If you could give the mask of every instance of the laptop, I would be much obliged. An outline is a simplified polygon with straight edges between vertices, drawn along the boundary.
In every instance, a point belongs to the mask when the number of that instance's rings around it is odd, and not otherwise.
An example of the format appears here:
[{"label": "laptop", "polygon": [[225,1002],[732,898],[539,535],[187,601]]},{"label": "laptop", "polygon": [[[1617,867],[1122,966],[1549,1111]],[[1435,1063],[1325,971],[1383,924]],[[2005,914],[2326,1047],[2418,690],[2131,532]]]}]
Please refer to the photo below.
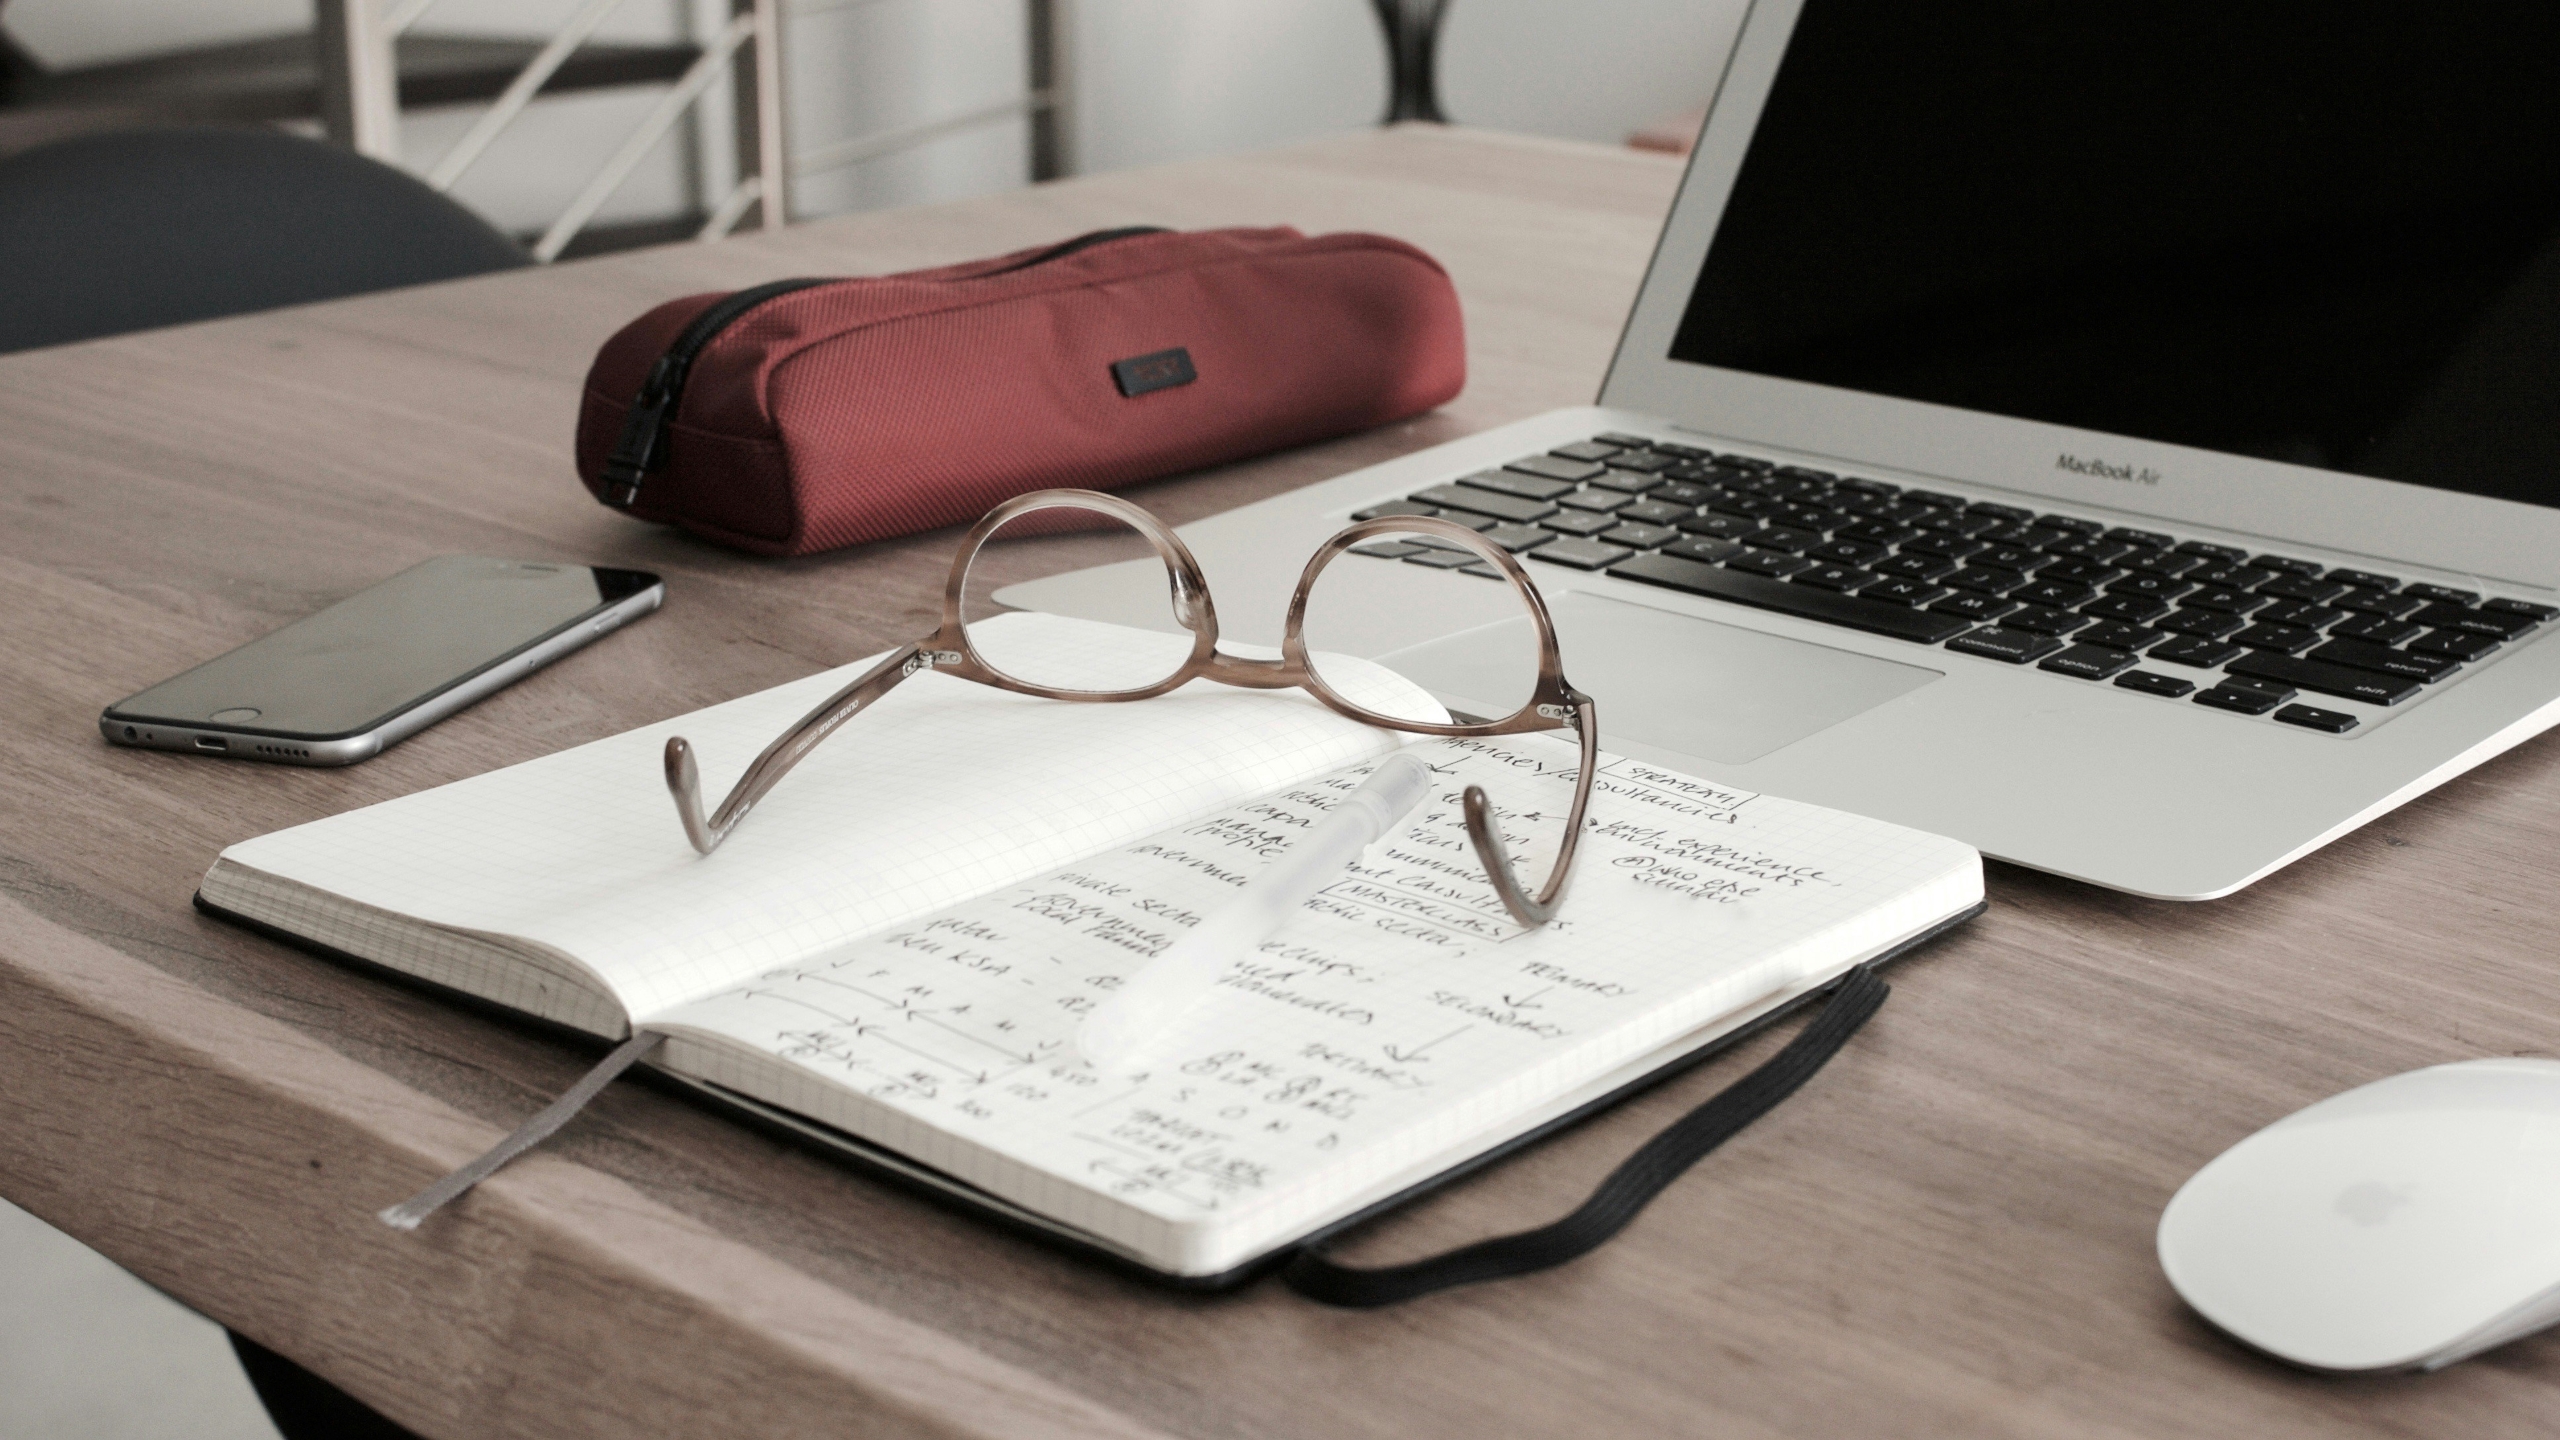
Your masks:
[{"label": "laptop", "polygon": [[[1553,610],[1570,679],[1595,698],[1605,748],[1702,775],[1951,835],[2011,862],[2150,897],[2225,896],[2550,726],[2560,714],[2560,84],[2560,11],[2533,4],[2270,0],[1918,6],[1903,0],[1758,0],[1750,8],[1597,403],[1529,418],[1185,527],[1234,640],[1273,644],[1305,556],[1354,517],[1431,514],[1458,521],[1517,555]],[[1420,538],[1342,555],[1324,580],[1368,597],[1325,643],[1383,659],[1466,710],[1487,652],[1524,623],[1489,569]],[[1160,571],[1126,564],[1008,588],[1004,603],[1130,623],[1164,622]]]}]

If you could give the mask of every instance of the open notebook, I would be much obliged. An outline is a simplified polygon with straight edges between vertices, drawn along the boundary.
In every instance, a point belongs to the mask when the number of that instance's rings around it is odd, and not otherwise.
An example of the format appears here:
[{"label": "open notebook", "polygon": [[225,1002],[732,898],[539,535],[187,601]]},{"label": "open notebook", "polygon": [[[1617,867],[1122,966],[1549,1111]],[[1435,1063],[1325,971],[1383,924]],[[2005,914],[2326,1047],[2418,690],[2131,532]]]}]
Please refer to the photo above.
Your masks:
[{"label": "open notebook", "polygon": [[[691,739],[716,797],[765,743],[862,668],[857,664],[513,767],[231,846],[201,882],[204,907],[598,1036],[664,1032],[655,1063],[679,1078],[811,1133],[838,1137],[948,1191],[1174,1277],[1218,1277],[1502,1146],[1980,905],[1979,855],[1951,840],[1609,758],[1560,919],[1527,933],[1504,916],[1464,839],[1456,796],[1478,782],[1525,837],[1569,800],[1572,747],[1547,737],[1423,742],[1344,719],[1302,694],[1195,685],[1138,705],[1065,704],[919,674],[812,753],[710,857],[690,850],[658,776],[667,736]],[[1236,888],[1383,756],[1410,741],[1442,779],[1401,833],[1380,842],[1186,1017],[1141,1076],[1098,1073],[1075,1050],[1076,1025],[1103,995]],[[1112,661],[1163,637],[1028,613],[999,620],[1053,651]],[[1366,667],[1353,698],[1404,714],[1428,702],[1392,671]],[[1522,873],[1544,873],[1532,843]]]}]

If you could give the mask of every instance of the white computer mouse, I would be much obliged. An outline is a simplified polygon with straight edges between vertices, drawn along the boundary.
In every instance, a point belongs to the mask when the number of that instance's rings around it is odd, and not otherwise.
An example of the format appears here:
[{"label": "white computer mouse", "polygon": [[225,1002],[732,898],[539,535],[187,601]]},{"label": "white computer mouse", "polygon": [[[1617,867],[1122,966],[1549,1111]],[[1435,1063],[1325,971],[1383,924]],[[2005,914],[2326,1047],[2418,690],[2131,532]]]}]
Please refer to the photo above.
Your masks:
[{"label": "white computer mouse", "polygon": [[2560,1061],[2497,1058],[2437,1066],[2384,1079],[2314,1104],[2251,1135],[2195,1173],[2166,1206],[2158,1232],[2158,1256],[2174,1288],[2200,1313],[2238,1339],[2284,1360],[2328,1371],[2436,1369],[2560,1320]]}]

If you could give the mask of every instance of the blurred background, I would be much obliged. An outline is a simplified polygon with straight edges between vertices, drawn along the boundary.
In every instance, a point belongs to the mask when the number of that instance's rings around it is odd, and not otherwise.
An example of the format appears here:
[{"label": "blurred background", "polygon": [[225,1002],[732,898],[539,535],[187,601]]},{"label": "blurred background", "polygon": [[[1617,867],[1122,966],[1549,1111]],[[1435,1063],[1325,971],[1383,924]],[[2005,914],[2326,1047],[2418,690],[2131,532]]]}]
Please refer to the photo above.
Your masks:
[{"label": "blurred background", "polygon": [[[52,144],[176,124],[274,127],[336,144],[416,176],[543,260],[701,238],[757,225],[962,198],[1055,178],[1269,146],[1369,126],[1395,115],[1600,144],[1685,150],[1740,18],[1744,0],[933,0],[0,0],[0,170]],[[0,1202],[0,1440],[266,1440],[277,1435],[222,1331],[27,1213]],[[0,238],[44,252],[53,233],[25,195],[67,192],[0,188]],[[153,320],[109,318],[26,340],[33,344],[268,303],[215,296]],[[86,153],[66,148],[73,197]],[[766,169],[783,176],[779,208],[761,180]]]}]

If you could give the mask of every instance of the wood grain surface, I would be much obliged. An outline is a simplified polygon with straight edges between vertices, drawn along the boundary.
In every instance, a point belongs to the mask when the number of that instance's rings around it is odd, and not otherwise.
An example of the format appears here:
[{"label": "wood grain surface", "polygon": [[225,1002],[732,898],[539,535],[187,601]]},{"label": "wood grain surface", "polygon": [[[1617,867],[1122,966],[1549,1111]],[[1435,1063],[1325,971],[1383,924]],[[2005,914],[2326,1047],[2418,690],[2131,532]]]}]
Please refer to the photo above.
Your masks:
[{"label": "wood grain surface", "polygon": [[[565,1089],[586,1059],[573,1047],[262,941],[192,913],[192,886],[220,847],[261,832],[476,773],[834,665],[929,629],[948,532],[790,563],[743,558],[604,512],[571,479],[577,381],[604,336],[661,298],[788,275],[908,269],[1128,223],[1375,229],[1417,241],[1449,265],[1468,309],[1472,379],[1458,402],[1415,423],[1130,492],[1178,522],[1593,394],[1678,177],[1678,161],[1624,151],[1413,128],[807,226],[0,358],[0,1193],[427,1435],[1956,1436],[2547,1435],[2560,1411],[2560,1338],[2542,1336],[2430,1378],[2319,1379],[2255,1357],[2192,1318],[2166,1286],[2151,1249],[2159,1207],[2194,1168],[2256,1127],[2332,1091],[2433,1061],[2555,1051],[2560,744],[2532,742],[2232,899],[2195,906],[2143,901],[1995,865],[1989,916],[1897,969],[1887,1009],[1812,1086],[1666,1193],[1618,1242],[1563,1270],[1370,1314],[1324,1310],[1266,1284],[1223,1298],[1178,1298],[991,1230],[637,1085],[616,1086],[555,1142],[413,1236],[367,1218]],[[94,728],[101,706],[432,555],[453,551],[641,566],[669,576],[667,609],[358,768],[299,771],[105,747]],[[1644,1137],[1779,1044],[1774,1034],[1360,1236],[1356,1258],[1404,1256],[1553,1217]]]}]

